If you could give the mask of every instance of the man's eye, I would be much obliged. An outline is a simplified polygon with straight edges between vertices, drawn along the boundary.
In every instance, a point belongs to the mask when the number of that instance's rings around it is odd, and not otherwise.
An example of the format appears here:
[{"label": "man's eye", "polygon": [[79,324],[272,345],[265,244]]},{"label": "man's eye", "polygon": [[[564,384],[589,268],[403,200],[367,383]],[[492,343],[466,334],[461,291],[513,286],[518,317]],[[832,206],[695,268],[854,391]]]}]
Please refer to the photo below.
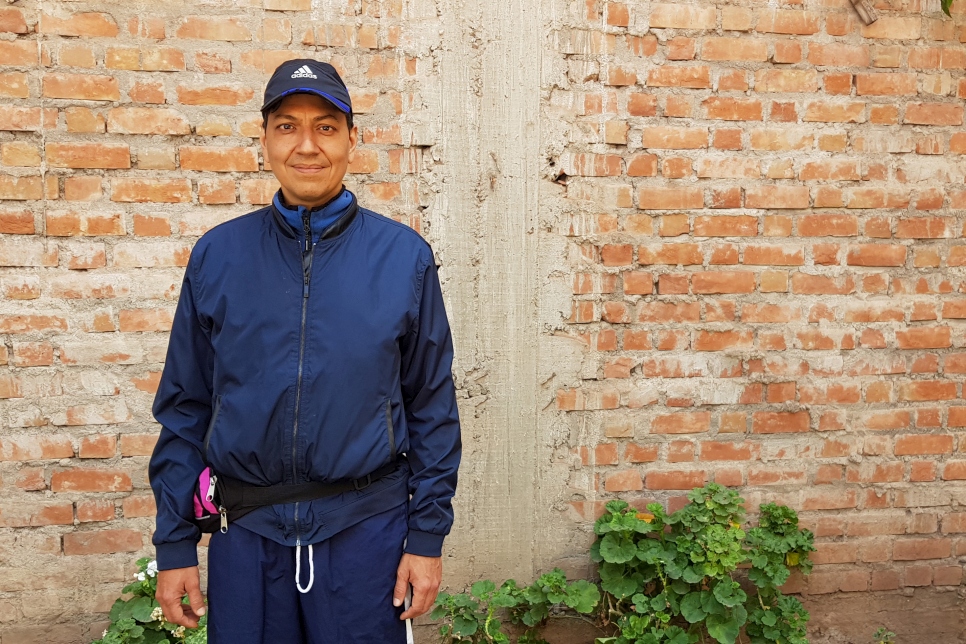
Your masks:
[{"label": "man's eye", "polygon": [[293,126],[290,124],[283,124],[279,125],[280,130],[281,129],[286,130],[292,129]]},{"label": "man's eye", "polygon": [[330,125],[322,125],[321,128],[323,131],[330,132],[328,131],[333,131],[333,127]]}]

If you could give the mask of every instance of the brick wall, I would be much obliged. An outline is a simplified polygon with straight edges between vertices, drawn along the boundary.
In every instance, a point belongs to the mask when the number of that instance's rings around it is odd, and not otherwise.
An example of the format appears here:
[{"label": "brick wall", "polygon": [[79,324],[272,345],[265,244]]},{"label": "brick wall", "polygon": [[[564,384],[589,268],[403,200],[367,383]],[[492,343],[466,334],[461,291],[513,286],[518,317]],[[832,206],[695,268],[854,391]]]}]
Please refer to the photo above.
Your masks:
[{"label": "brick wall", "polygon": [[0,475],[0,637],[4,643],[87,641],[89,623],[99,637],[104,614],[127,581],[135,558],[151,552],[154,505],[145,469],[158,432],[150,413],[185,264],[194,241],[211,226],[268,203],[277,186],[258,149],[261,94],[269,74],[281,60],[305,56],[330,61],[343,73],[352,91],[362,145],[348,182],[366,205],[420,228],[417,174],[423,153],[407,117],[419,108],[413,81],[418,51],[401,45],[402,0],[356,0],[313,7],[309,0],[186,3],[36,2],[24,0],[0,9],[0,363]]},{"label": "brick wall", "polygon": [[685,490],[711,481],[741,488],[752,509],[769,500],[788,503],[817,535],[816,569],[807,582],[794,578],[789,587],[809,594],[961,585],[966,543],[966,408],[963,385],[966,368],[966,244],[966,133],[963,129],[966,92],[966,30],[962,2],[951,20],[941,14],[938,1],[878,0],[879,21],[864,27],[848,1],[827,0],[768,3],[624,3],[589,0],[575,4],[555,40],[567,74],[549,100],[562,113],[574,113],[566,148],[552,171],[567,192],[573,309],[561,330],[584,348],[581,374],[556,392],[557,408],[572,418],[571,447],[575,456],[570,515],[586,527],[609,498],[665,501],[678,508]]},{"label": "brick wall", "polygon": [[[343,71],[354,98],[363,145],[348,181],[363,203],[431,235],[449,253],[452,238],[483,235],[486,248],[506,241],[506,231],[446,210],[445,196],[455,182],[468,183],[484,210],[489,190],[524,166],[484,152],[501,125],[488,113],[446,114],[439,76],[471,97],[490,91],[498,65],[541,65],[540,143],[545,165],[526,178],[539,186],[539,221],[564,222],[535,230],[546,256],[562,250],[525,306],[540,307],[541,326],[515,332],[570,342],[573,353],[561,353],[553,405],[539,419],[566,433],[552,470],[541,464],[537,513],[567,536],[533,555],[585,561],[588,527],[609,497],[680,505],[684,490],[711,480],[740,487],[752,507],[772,499],[790,504],[819,536],[816,573],[791,587],[809,594],[960,586],[966,546],[966,415],[962,377],[966,370],[966,244],[966,132],[966,13],[958,0],[953,20],[939,14],[937,0],[877,0],[881,20],[863,27],[848,0],[732,4],[533,0],[541,61],[496,57],[484,0],[462,4],[419,0],[208,0],[202,3],[17,0],[0,11],[0,338],[0,642],[80,642],[103,627],[103,617],[139,555],[150,554],[153,506],[145,466],[158,431],[149,414],[185,262],[193,242],[209,227],[266,203],[276,186],[258,151],[260,93],[269,72],[283,59],[305,56],[330,61]],[[488,400],[505,394],[490,382],[482,344],[460,356],[470,485],[516,455],[487,437]],[[479,294],[521,297],[520,283],[450,283],[443,285],[458,317]],[[464,71],[441,70],[440,43],[454,37],[469,45]],[[486,518],[507,500],[487,497],[466,512],[477,531],[500,533]],[[481,149],[476,175],[452,164],[454,145]],[[455,551],[462,582],[492,573]],[[440,121],[477,139],[439,141]],[[444,267],[477,262],[477,257],[444,257]],[[560,312],[554,279],[568,281]],[[542,391],[544,379],[512,385]],[[518,5],[494,1],[491,14]]]}]

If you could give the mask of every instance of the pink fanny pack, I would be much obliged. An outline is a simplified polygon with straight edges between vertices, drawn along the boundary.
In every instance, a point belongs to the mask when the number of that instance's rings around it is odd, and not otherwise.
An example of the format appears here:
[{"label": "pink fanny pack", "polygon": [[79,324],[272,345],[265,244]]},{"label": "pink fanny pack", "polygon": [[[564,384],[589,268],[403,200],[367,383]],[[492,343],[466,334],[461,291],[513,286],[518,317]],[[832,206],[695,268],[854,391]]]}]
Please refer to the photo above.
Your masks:
[{"label": "pink fanny pack", "polygon": [[219,529],[227,530],[227,521],[223,521],[223,516],[218,503],[215,499],[217,492],[217,477],[212,471],[210,467],[205,467],[199,475],[193,497],[194,513],[194,520],[202,532],[214,532]]}]

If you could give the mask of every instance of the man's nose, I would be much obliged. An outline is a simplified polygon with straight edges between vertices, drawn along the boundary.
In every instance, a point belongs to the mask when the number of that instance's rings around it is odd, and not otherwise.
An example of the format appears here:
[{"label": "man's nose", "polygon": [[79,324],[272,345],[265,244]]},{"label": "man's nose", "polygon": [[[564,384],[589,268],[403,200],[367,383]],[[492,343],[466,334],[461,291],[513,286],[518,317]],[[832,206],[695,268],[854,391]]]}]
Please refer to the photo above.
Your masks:
[{"label": "man's nose", "polygon": [[320,147],[315,140],[314,132],[311,130],[301,132],[301,138],[298,142],[297,149],[301,154],[313,154],[319,151]]}]

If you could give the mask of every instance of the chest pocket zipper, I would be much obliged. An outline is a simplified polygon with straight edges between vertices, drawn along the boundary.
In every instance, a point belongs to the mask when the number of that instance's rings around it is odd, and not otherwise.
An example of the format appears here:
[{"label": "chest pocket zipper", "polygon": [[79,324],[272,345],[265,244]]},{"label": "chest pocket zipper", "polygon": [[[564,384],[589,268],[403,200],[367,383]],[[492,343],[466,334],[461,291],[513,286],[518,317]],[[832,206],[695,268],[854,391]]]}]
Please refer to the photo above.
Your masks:
[{"label": "chest pocket zipper", "polygon": [[387,400],[386,405],[386,420],[390,453],[390,461],[395,461],[397,452],[396,447],[392,417],[391,406],[391,400]]},{"label": "chest pocket zipper", "polygon": [[222,400],[222,396],[217,396],[216,398],[211,420],[206,432],[203,443],[203,456],[205,461],[208,462],[208,453],[211,436],[219,414]]}]

